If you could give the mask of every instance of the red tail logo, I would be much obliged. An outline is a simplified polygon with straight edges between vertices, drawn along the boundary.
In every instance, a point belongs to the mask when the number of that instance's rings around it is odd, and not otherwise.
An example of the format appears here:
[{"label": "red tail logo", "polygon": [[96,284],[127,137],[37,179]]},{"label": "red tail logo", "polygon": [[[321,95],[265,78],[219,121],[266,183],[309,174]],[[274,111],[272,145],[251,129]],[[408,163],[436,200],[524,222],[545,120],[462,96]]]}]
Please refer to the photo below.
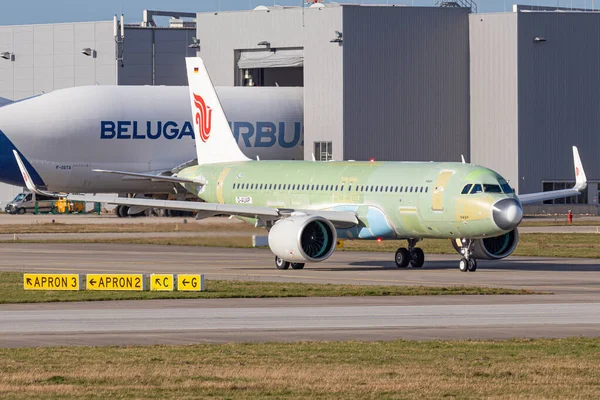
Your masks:
[{"label": "red tail logo", "polygon": [[194,99],[194,104],[196,108],[195,120],[195,124],[197,125],[200,138],[203,142],[207,141],[210,135],[211,127],[212,111],[210,107],[207,107],[204,100],[201,96],[194,93],[193,95]]}]

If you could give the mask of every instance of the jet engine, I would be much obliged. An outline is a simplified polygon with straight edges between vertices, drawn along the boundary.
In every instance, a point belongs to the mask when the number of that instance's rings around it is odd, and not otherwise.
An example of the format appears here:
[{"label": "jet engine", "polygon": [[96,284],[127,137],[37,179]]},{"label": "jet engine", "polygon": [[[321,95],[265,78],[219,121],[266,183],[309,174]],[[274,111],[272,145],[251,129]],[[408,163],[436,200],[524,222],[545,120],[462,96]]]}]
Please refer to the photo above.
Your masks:
[{"label": "jet engine", "polygon": [[335,249],[337,238],[336,229],[330,221],[319,216],[297,215],[280,220],[270,229],[268,237],[269,246],[272,252],[283,260],[291,262],[318,262],[323,261],[330,257]]},{"label": "jet engine", "polygon": [[[473,249],[473,257],[477,259],[501,259],[510,255],[516,249],[518,242],[518,233],[517,228],[505,234],[500,236],[474,240],[475,242]],[[461,255],[462,243],[460,239],[452,240],[453,248]]]}]

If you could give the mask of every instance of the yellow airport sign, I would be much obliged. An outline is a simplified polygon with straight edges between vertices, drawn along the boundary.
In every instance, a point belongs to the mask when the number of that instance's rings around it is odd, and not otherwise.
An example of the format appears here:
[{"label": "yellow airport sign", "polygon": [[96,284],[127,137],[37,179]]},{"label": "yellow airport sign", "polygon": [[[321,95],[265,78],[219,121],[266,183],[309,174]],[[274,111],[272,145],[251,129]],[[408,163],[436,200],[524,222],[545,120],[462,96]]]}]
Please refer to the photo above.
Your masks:
[{"label": "yellow airport sign", "polygon": [[204,291],[204,275],[179,274],[177,277],[177,287],[178,291]]},{"label": "yellow airport sign", "polygon": [[174,291],[174,274],[152,274],[150,278],[150,291]]},{"label": "yellow airport sign", "polygon": [[80,290],[81,287],[79,274],[50,274],[38,273],[34,274],[30,273],[26,273],[23,275],[24,281],[24,290]]},{"label": "yellow airport sign", "polygon": [[86,274],[86,284],[87,290],[105,290],[136,291],[142,291],[146,289],[144,274]]}]

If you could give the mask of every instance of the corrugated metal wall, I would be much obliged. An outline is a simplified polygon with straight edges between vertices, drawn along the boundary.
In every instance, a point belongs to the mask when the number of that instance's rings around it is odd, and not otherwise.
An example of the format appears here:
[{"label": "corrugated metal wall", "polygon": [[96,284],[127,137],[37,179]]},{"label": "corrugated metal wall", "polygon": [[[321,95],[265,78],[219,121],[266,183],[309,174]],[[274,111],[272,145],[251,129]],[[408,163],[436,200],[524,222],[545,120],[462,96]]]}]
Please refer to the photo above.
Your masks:
[{"label": "corrugated metal wall", "polygon": [[[600,15],[596,13],[518,13],[519,109],[519,165],[522,193],[542,190],[542,180],[574,180],[571,146],[578,145],[588,179],[600,179],[600,164],[596,161],[600,145],[600,47],[597,42],[600,37]],[[546,42],[536,42],[532,39],[537,36],[546,37]]]},{"label": "corrugated metal wall", "polygon": [[192,39],[196,34],[195,29],[159,28],[132,28],[126,28],[125,37],[125,44],[124,67],[119,69],[118,81],[120,85],[156,85],[183,86],[187,85],[187,80],[185,66],[185,57],[192,57],[196,55],[196,50],[187,46],[192,43]]},{"label": "corrugated metal wall", "polygon": [[304,114],[305,118],[304,133],[304,158],[310,160],[314,151],[314,141],[332,141],[332,155],[334,160],[343,160],[344,132],[344,123],[343,94],[344,86],[343,57],[344,47],[329,41],[336,37],[335,31],[344,31],[342,16],[342,7],[328,7],[320,9],[308,9],[305,13],[304,42],[305,63],[304,68]]},{"label": "corrugated metal wall", "polygon": [[303,43],[302,34],[302,13],[300,8],[288,9],[281,9],[273,8],[269,10],[257,10],[237,12],[197,13],[197,37],[201,43],[198,53],[204,60],[214,85],[233,86],[235,83],[235,50],[265,49],[265,47],[257,44],[262,41],[268,41],[272,48],[302,47]]},{"label": "corrugated metal wall", "polygon": [[[113,21],[103,22],[75,23],[44,25],[8,26],[0,27],[0,52],[10,52],[14,54],[14,61],[0,59],[0,96],[16,100],[66,87],[101,84],[115,84]],[[80,53],[84,47],[96,50],[96,57],[90,57]]]},{"label": "corrugated metal wall", "polygon": [[471,132],[470,153],[472,162],[492,168],[506,178],[514,188],[518,188],[519,181],[518,162],[518,106],[517,79],[518,75],[517,56],[517,14],[506,13],[504,14],[473,14],[469,15],[470,29],[470,52]]},{"label": "corrugated metal wall", "polygon": [[468,10],[456,8],[416,7],[378,7],[344,6],[344,158],[362,160],[372,157],[379,160],[436,160],[460,160],[460,155],[469,152],[469,51]]}]

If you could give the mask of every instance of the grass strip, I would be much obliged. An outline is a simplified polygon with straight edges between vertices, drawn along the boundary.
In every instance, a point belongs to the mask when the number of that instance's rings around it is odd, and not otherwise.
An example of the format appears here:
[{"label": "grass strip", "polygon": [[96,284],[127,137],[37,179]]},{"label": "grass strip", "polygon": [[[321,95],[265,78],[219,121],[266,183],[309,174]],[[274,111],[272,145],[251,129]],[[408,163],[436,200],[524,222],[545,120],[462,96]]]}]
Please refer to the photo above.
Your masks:
[{"label": "grass strip", "polygon": [[475,287],[465,286],[441,287],[411,286],[382,286],[325,284],[224,280],[206,280],[206,292],[166,292],[78,291],[24,291],[23,286],[23,274],[19,272],[0,272],[0,304],[5,303],[65,302],[72,301],[115,300],[154,299],[249,298],[317,297],[366,296],[410,296],[433,295],[494,295],[517,294],[535,294],[531,291],[500,288]]},{"label": "grass strip", "polygon": [[319,342],[131,347],[76,347],[0,349],[0,393],[10,399],[50,398],[189,399],[193,398],[258,399],[482,399],[587,399],[600,398],[600,339],[572,338],[551,340],[464,341]]},{"label": "grass strip", "polygon": [[[513,255],[520,256],[582,258],[600,258],[600,235],[583,233],[562,234],[552,233],[524,233],[519,235],[519,244]],[[0,243],[103,243],[126,244],[174,245],[185,246],[224,247],[237,247],[246,248],[251,247],[252,241],[250,234],[249,236],[189,237],[115,238],[83,239],[22,240],[14,240],[0,241]],[[380,242],[361,240],[354,241],[346,240],[341,251],[395,252],[398,247],[406,247],[406,241],[386,240]],[[426,254],[454,254],[458,256],[448,239],[425,239],[417,245],[422,248]]]},{"label": "grass strip", "polygon": [[[131,233],[154,232],[228,232],[232,230],[239,232],[247,232],[251,234],[265,234],[265,230],[240,221],[215,221],[196,223],[191,216],[188,223],[174,223],[170,222],[150,223],[108,223],[96,224],[52,223],[47,222],[27,224],[0,224],[0,234],[43,233]],[[520,226],[524,227],[579,226],[600,226],[600,221],[587,220],[575,221],[571,224],[567,224],[566,220],[544,221],[523,221]]]},{"label": "grass strip", "polygon": [[135,224],[131,223],[96,224],[92,223],[88,224],[46,223],[24,224],[0,224],[0,234],[44,233],[132,233],[155,232],[227,232],[234,230],[237,232],[247,232],[250,234],[264,234],[265,230],[240,221],[197,223],[190,217],[190,223],[139,223]]}]

